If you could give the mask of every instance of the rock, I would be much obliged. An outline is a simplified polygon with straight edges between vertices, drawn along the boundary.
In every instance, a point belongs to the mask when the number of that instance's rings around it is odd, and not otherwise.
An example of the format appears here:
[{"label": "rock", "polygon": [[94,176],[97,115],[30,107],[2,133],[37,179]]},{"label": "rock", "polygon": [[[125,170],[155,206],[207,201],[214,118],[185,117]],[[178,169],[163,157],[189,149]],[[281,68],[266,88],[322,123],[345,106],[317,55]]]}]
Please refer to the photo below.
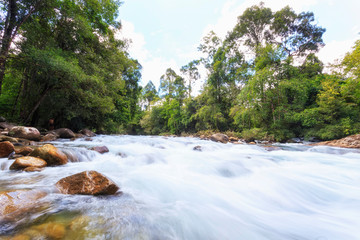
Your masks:
[{"label": "rock", "polygon": [[115,155],[119,156],[123,158],[126,158],[127,156],[127,154],[120,152]]},{"label": "rock", "polygon": [[13,159],[17,159],[18,158],[23,157],[23,155],[17,154],[10,154],[8,157],[9,160]]},{"label": "rock", "polygon": [[57,135],[52,133],[49,133],[47,134],[41,138],[41,141],[45,142],[52,141],[56,140],[58,137]]},{"label": "rock", "polygon": [[264,150],[271,151],[276,151],[281,150],[281,148],[277,146],[267,145],[266,146],[262,146],[266,149]]},{"label": "rock", "polygon": [[200,146],[196,146],[192,149],[195,151],[200,151],[201,152],[202,151],[202,147]]},{"label": "rock", "polygon": [[75,133],[75,139],[80,138],[85,138],[85,135],[80,133]]},{"label": "rock", "polygon": [[88,141],[93,141],[93,140],[91,137],[87,137],[83,140]]},{"label": "rock", "polygon": [[31,237],[27,235],[23,234],[18,234],[20,235],[17,235],[11,238],[11,240],[31,240]]},{"label": "rock", "polygon": [[0,192],[0,220],[3,218],[7,217],[9,215],[21,215],[28,212],[28,210],[31,210],[38,202],[38,200],[46,195],[45,193],[40,191],[34,190],[14,190],[12,191],[6,191]]},{"label": "rock", "polygon": [[224,134],[218,133],[214,134],[210,137],[210,140],[217,142],[227,143],[229,140],[228,136]]},{"label": "rock", "polygon": [[88,129],[83,129],[79,132],[82,134],[88,137],[92,137],[96,136],[96,134],[90,130]]},{"label": "rock", "polygon": [[0,122],[6,122],[6,119],[4,117],[0,116]]},{"label": "rock", "polygon": [[39,130],[33,127],[15,126],[10,130],[9,134],[11,137],[22,138],[29,140],[33,140],[37,141],[40,140],[41,136]]},{"label": "rock", "polygon": [[68,161],[67,156],[61,151],[52,145],[50,144],[44,144],[46,145],[36,148],[29,156],[38,157],[46,161],[48,166],[57,165],[63,165],[67,163]]},{"label": "rock", "polygon": [[59,128],[61,129],[56,129],[54,132],[61,138],[74,138],[75,136],[74,132],[71,130],[67,128]]},{"label": "rock", "polygon": [[48,237],[51,239],[63,239],[66,233],[66,230],[64,225],[60,223],[54,223],[50,222],[52,223],[45,223],[34,227],[34,229],[35,229],[43,233]]},{"label": "rock", "polygon": [[23,170],[23,171],[28,172],[39,172],[43,170],[43,168],[33,167],[28,167],[24,169]]},{"label": "rock", "polygon": [[22,147],[19,149],[15,149],[15,153],[20,155],[25,156],[29,155],[33,150],[33,148],[26,146],[27,147]]},{"label": "rock", "polygon": [[105,146],[98,146],[90,148],[90,150],[96,151],[100,153],[101,154],[108,152],[109,152],[109,149]]},{"label": "rock", "polygon": [[254,142],[249,142],[249,144],[253,145],[257,144]]},{"label": "rock", "polygon": [[351,148],[360,148],[360,134],[355,134],[357,135],[352,135],[341,139],[329,141],[321,142],[313,144],[310,145],[314,146],[323,145],[336,147]]},{"label": "rock", "polygon": [[14,145],[10,142],[8,141],[4,141],[6,142],[0,142],[0,158],[4,158],[9,156],[9,155],[15,151],[15,149]]},{"label": "rock", "polygon": [[14,163],[11,165],[9,169],[12,170],[20,170],[24,169],[28,167],[32,167],[41,168],[45,167],[48,164],[42,159],[38,158],[29,156],[24,156],[26,157],[21,157],[16,159]]},{"label": "rock", "polygon": [[206,140],[208,138],[204,135],[200,135],[199,139],[200,138],[202,140]]},{"label": "rock", "polygon": [[17,143],[18,141],[18,139],[14,138],[4,135],[0,135],[0,142],[7,141],[14,143]]},{"label": "rock", "polygon": [[240,140],[238,138],[234,137],[229,137],[229,142],[237,142]]},{"label": "rock", "polygon": [[93,195],[111,195],[116,193],[120,188],[112,181],[103,175],[95,171],[85,171],[80,173],[66,177],[60,180],[56,184],[56,186],[62,194],[72,194]]}]

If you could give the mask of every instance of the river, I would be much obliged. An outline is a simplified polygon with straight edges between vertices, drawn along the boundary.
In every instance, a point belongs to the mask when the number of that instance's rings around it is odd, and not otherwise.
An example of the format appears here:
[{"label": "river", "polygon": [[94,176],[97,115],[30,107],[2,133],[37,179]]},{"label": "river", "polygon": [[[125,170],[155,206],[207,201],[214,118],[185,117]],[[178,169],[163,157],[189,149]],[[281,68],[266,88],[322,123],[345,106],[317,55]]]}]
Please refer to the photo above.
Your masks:
[{"label": "river", "polygon": [[[14,160],[0,159],[0,190],[21,189],[39,189],[49,193],[45,198],[47,204],[45,208],[18,221],[0,227],[0,232],[3,236],[20,233],[34,224],[48,221],[69,222],[65,239],[193,239],[276,240],[353,240],[360,239],[360,151],[322,146],[309,146],[301,144],[276,144],[271,149],[260,145],[234,144],[222,144],[195,138],[136,136],[104,136],[94,137],[92,142],[81,139],[73,141],[59,141],[52,143],[66,152],[75,156],[75,161],[59,167],[49,167],[41,172],[30,173],[9,171],[8,168]],[[119,186],[122,193],[114,196],[97,196],[63,195],[56,192],[54,185],[59,179],[86,170],[95,170],[107,176]],[[87,149],[93,146],[107,146],[111,152],[102,155]],[[75,219],[81,227],[73,228]],[[192,150],[196,146],[201,146],[201,151]]]}]

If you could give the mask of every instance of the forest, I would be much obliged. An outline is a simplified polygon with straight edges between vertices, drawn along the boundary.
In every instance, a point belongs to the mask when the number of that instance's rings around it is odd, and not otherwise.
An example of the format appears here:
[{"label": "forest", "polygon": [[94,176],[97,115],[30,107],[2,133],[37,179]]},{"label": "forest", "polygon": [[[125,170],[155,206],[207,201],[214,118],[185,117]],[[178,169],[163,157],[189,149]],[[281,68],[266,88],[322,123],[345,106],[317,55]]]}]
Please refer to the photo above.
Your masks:
[{"label": "forest", "polygon": [[[168,69],[160,78],[159,90],[150,80],[144,87],[140,86],[142,64],[128,54],[128,41],[116,37],[121,28],[118,12],[121,2],[114,0],[99,1],[95,0],[76,1],[72,0],[11,0],[0,2],[0,29],[1,33],[0,66],[0,115],[11,121],[46,129],[49,119],[55,119],[55,127],[67,127],[77,131],[83,128],[88,128],[101,133],[161,135],[165,134],[184,135],[207,131],[231,133],[248,141],[256,140],[283,141],[296,137],[323,140],[339,138],[360,132],[360,41],[355,42],[351,51],[327,68],[315,54],[324,46],[323,35],[326,30],[315,23],[313,12],[296,13],[290,6],[275,12],[261,3],[248,8],[238,17],[236,25],[223,40],[211,31],[199,45],[198,49],[202,54],[202,58],[192,60],[180,69]],[[200,93],[194,97],[193,86],[200,78],[205,80]],[[201,68],[206,69],[206,76],[200,76]]]}]

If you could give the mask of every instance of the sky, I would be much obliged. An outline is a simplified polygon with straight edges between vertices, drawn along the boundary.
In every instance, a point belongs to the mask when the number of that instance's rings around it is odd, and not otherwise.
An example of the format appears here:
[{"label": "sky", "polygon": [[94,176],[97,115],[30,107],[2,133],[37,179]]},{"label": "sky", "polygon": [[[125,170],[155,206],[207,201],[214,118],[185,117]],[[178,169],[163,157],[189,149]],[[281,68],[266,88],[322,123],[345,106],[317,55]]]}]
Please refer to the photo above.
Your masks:
[{"label": "sky", "polygon": [[[191,61],[200,57],[200,53],[197,49],[203,38],[212,30],[220,37],[224,38],[228,31],[232,30],[236,23],[237,17],[241,15],[245,9],[259,3],[259,0],[141,0],[125,0],[119,10],[119,17],[122,24],[121,37],[131,39],[129,50],[131,57],[138,60],[142,66],[142,79],[140,84],[144,86],[150,79],[158,88],[161,76],[169,66],[179,74],[179,69]],[[323,38],[325,45],[317,55],[325,64],[333,63],[337,59],[341,59],[351,48],[356,40],[360,39],[360,0],[263,0],[265,7],[270,7],[274,12],[288,5],[297,13],[310,11],[314,13],[316,25],[326,28]],[[199,91],[201,80],[196,86]],[[204,80],[204,71],[201,76]]]}]

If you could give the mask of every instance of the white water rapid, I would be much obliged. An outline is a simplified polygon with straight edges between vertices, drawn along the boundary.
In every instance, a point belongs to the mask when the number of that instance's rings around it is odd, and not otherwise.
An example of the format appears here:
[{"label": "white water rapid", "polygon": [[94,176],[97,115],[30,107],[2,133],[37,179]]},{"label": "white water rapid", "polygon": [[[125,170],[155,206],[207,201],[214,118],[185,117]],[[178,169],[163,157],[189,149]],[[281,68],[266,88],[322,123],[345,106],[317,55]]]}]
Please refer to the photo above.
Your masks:
[{"label": "white water rapid", "polygon": [[[90,219],[84,228],[74,239],[155,239],[218,240],[360,240],[360,151],[356,150],[317,146],[313,147],[300,144],[278,144],[273,151],[259,145],[223,144],[191,138],[173,138],[142,136],[98,136],[92,141],[77,140],[73,141],[57,141],[54,145],[78,158],[78,162],[72,162],[60,167],[49,167],[41,172],[30,173],[9,171],[8,168],[14,160],[0,159],[0,190],[19,189],[45,189],[48,193],[46,199],[49,204],[47,208],[12,225],[0,227],[4,234],[11,234],[15,231],[20,231],[32,222],[48,218],[52,215],[65,215],[80,214]],[[95,196],[62,195],[53,190],[56,182],[62,178],[86,170],[95,170],[109,177],[121,188],[122,195],[94,197]],[[111,152],[102,155],[87,149],[93,146],[107,146]],[[201,151],[192,150],[197,145],[201,146]]]}]

